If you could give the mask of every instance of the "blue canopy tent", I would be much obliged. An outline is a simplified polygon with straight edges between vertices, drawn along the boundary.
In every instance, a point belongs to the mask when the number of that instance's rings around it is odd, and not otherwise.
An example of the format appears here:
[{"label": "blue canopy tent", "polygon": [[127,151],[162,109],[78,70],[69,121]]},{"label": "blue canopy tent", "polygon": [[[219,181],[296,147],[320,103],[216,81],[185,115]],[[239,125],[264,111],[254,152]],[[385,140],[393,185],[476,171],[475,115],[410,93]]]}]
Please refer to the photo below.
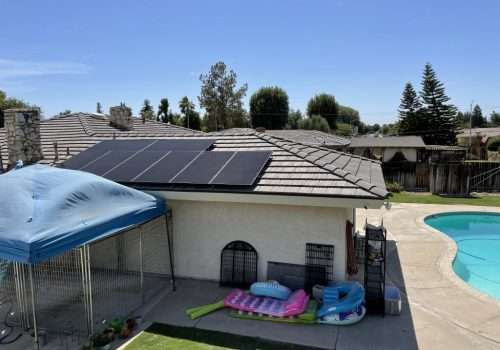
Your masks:
[{"label": "blue canopy tent", "polygon": [[[0,258],[14,262],[28,265],[30,279],[32,284],[31,265],[40,263],[68,251],[137,227],[156,218],[166,215],[167,209],[165,201],[148,194],[113,182],[89,173],[40,165],[32,165],[0,175]],[[172,283],[174,278],[170,237],[167,232]],[[33,299],[33,320],[36,327],[35,303]]]}]

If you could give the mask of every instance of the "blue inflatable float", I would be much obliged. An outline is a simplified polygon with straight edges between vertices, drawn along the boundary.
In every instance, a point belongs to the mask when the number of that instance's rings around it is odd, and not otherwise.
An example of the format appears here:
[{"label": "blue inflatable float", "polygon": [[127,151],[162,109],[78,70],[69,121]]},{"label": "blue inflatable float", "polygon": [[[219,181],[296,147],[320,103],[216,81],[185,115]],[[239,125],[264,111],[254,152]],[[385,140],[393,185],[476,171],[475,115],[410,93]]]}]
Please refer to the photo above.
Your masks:
[{"label": "blue inflatable float", "polygon": [[338,282],[324,288],[323,293],[323,304],[318,313],[318,322],[331,324],[342,325],[353,324],[358,322],[366,315],[366,309],[364,305],[364,289],[360,283],[349,281],[344,282]]},{"label": "blue inflatable float", "polygon": [[282,285],[276,281],[269,281],[265,282],[256,282],[251,285],[250,292],[253,295],[258,296],[269,297],[282,300],[287,300],[290,296],[291,290],[285,286]]}]

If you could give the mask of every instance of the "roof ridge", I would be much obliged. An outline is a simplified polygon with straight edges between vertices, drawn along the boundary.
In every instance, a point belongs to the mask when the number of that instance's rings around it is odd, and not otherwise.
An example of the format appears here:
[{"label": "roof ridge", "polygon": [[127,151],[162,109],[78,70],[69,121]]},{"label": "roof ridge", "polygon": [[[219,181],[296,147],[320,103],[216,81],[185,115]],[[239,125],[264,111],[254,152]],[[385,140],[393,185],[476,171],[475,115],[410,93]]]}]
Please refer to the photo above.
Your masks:
[{"label": "roof ridge", "polygon": [[[298,145],[316,149],[316,151],[324,151],[332,154],[336,154],[340,156],[344,155],[348,156],[352,159],[358,159],[361,161],[368,161],[372,163],[380,164],[381,162],[360,156],[339,151],[317,146],[313,146],[297,142],[294,142],[283,138],[267,135],[263,133],[256,133],[256,136],[264,140],[269,142],[278,147],[291,153],[333,174],[341,177],[345,180],[379,197],[384,197],[387,195],[387,191],[368,181],[351,173],[346,171],[339,167],[332,164],[334,161],[323,164],[317,160],[324,157],[320,157],[313,161],[301,155],[300,156],[301,151],[297,152],[293,150],[294,146],[288,147],[284,147],[273,140],[274,139],[286,142],[290,145]],[[334,169],[330,168],[334,167]]]}]

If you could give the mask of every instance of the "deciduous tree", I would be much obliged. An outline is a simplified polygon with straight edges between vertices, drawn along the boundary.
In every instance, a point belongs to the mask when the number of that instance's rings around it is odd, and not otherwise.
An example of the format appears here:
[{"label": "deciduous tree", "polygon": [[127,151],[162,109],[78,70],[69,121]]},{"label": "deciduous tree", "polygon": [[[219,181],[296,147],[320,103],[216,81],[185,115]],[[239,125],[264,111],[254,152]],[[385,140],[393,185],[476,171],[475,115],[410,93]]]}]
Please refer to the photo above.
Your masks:
[{"label": "deciduous tree", "polygon": [[145,99],[142,107],[140,113],[143,123],[147,120],[154,120],[154,110],[149,100],[147,99]]},{"label": "deciduous tree", "polygon": [[287,128],[292,129],[298,129],[300,121],[303,119],[303,116],[300,110],[296,109],[298,110],[290,110],[288,118],[288,123]]},{"label": "deciduous tree", "polygon": [[338,106],[334,96],[324,93],[312,97],[309,101],[307,108],[307,112],[308,116],[312,117],[313,115],[317,115],[321,116],[327,120],[330,129],[335,129],[338,115]]},{"label": "deciduous tree", "polygon": [[490,120],[493,125],[500,126],[500,113],[496,112],[497,111],[492,111],[490,115]]},{"label": "deciduous tree", "polygon": [[207,126],[209,130],[217,130],[240,126],[246,124],[245,119],[245,112],[243,108],[243,100],[247,91],[247,83],[237,88],[237,74],[232,70],[228,70],[224,62],[221,61],[211,66],[209,73],[200,75],[200,80],[202,84],[199,98],[200,107],[205,109],[207,114]]},{"label": "deciduous tree", "polygon": [[281,88],[276,86],[274,87],[262,87],[251,96],[250,101],[250,111],[251,123],[253,128],[262,127],[268,129],[282,129],[286,127],[288,119],[289,107],[288,94]]},{"label": "deciduous tree", "polygon": [[182,121],[183,126],[189,128],[197,130],[201,130],[201,122],[200,118],[199,113],[195,111],[195,107],[194,103],[189,100],[187,96],[184,96],[179,102],[179,108],[183,116]]},{"label": "deciduous tree", "polygon": [[4,128],[4,115],[3,111],[8,109],[15,108],[25,108],[29,107],[29,105],[23,101],[15,98],[9,97],[8,98],[5,92],[0,90],[0,128]]}]

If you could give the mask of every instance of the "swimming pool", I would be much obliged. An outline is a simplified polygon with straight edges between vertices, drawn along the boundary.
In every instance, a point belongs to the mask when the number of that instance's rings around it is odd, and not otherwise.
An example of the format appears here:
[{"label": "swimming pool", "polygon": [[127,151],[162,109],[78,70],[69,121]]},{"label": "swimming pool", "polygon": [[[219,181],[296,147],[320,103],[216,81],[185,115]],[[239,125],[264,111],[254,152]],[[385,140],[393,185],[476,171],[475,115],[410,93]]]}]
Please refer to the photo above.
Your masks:
[{"label": "swimming pool", "polygon": [[453,263],[453,269],[457,275],[473,287],[478,289],[495,298],[500,300],[500,214],[492,213],[470,212],[461,212],[457,213],[449,213],[433,215],[426,218],[425,223],[449,236],[457,243],[458,251]]}]

